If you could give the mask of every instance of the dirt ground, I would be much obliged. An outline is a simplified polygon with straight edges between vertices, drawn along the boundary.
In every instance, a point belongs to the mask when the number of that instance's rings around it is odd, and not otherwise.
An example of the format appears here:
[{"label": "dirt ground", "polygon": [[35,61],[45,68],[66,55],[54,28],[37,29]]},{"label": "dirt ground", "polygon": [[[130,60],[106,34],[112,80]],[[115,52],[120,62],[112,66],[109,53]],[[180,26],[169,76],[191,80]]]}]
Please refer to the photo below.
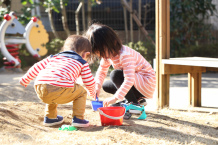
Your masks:
[{"label": "dirt ground", "polygon": [[[45,104],[38,99],[33,89],[33,82],[26,88],[19,85],[18,80],[21,74],[11,74],[5,75],[0,74],[0,80],[4,80],[6,76],[12,78],[14,78],[7,82],[0,82],[0,143],[3,144],[50,144],[86,144],[99,144],[97,145],[118,144],[130,145],[134,144],[138,145],[145,144],[165,144],[169,145],[184,144],[189,144],[200,145],[204,144],[211,145],[218,145],[218,113],[208,113],[185,111],[174,110],[166,108],[161,110],[151,111],[146,111],[147,117],[145,120],[138,120],[139,115],[133,115],[131,119],[124,121],[122,126],[101,126],[101,123],[99,113],[92,111],[91,104],[91,99],[87,99],[85,118],[90,121],[91,126],[87,128],[81,128],[77,131],[59,131],[58,129],[61,125],[53,127],[44,127],[42,123],[44,118],[44,108]],[[72,104],[67,104],[65,105],[59,105],[58,110],[58,114],[64,116],[64,123],[62,124],[70,125],[72,120],[71,116],[72,112],[71,113]],[[102,91],[100,98],[102,100],[110,95],[105,93]]]}]

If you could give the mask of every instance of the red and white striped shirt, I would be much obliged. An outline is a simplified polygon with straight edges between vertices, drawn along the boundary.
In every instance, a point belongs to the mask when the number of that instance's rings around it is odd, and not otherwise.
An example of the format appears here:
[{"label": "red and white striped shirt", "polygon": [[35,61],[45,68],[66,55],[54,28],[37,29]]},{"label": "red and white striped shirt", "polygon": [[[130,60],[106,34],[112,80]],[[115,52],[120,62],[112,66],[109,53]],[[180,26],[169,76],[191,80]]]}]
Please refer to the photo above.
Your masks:
[{"label": "red and white striped shirt", "polygon": [[80,75],[84,84],[88,90],[89,91],[89,95],[94,98],[96,94],[95,87],[95,82],[94,78],[91,73],[88,63],[83,64],[78,61],[74,59],[63,56],[56,56],[52,57],[48,57],[33,65],[28,71],[20,80],[23,84],[28,85],[32,79],[33,80],[37,75],[36,81],[35,79],[34,85],[41,84],[48,84],[61,87],[74,87],[74,83]]},{"label": "red and white striped shirt", "polygon": [[146,61],[146,60],[141,54],[134,50],[128,47],[123,45],[120,54],[110,59],[104,60],[106,59],[101,59],[99,68],[98,69],[95,79],[96,79],[96,84],[100,84],[102,86],[104,80],[107,74],[108,70],[112,63],[113,68],[123,70],[124,76],[124,81],[120,87],[114,95],[117,99],[123,100],[125,96],[131,88],[134,85],[137,90],[147,98],[152,98],[155,90],[156,84],[156,78],[155,73],[149,62]]}]

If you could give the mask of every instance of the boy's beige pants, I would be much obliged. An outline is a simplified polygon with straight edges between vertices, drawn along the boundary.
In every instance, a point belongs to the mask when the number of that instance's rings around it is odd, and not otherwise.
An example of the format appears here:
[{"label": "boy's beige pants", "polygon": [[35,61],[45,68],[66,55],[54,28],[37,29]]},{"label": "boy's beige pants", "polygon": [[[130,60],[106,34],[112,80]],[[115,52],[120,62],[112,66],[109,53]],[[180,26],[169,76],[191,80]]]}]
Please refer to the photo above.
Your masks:
[{"label": "boy's beige pants", "polygon": [[45,84],[40,84],[34,86],[36,92],[39,98],[45,103],[46,103],[45,114],[48,118],[53,119],[57,117],[57,108],[58,104],[65,104],[71,102],[73,102],[73,112],[72,117],[76,116],[76,117],[80,119],[84,119],[85,108],[86,104],[87,92],[83,87],[78,84],[74,84],[74,87],[72,88],[63,87],[59,87],[51,85]]}]

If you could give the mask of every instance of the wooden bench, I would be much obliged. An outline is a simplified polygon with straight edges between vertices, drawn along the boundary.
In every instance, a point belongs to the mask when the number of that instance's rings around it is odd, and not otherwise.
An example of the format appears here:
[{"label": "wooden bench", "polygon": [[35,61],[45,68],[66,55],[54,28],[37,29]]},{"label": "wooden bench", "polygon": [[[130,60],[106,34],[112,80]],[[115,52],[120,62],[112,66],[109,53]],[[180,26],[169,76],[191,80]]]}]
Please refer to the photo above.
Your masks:
[{"label": "wooden bench", "polygon": [[195,106],[191,108],[197,108],[197,106],[201,106],[201,76],[202,72],[213,69],[214,70],[218,70],[218,59],[212,58],[193,57],[179,58],[170,58],[170,4],[170,0],[155,0],[155,42],[156,56],[156,60],[154,63],[156,66],[156,92],[157,102],[158,108],[162,108],[165,106],[169,106],[169,87],[170,74],[188,73],[188,85],[190,93],[189,92],[190,100],[190,105]]},{"label": "wooden bench", "polygon": [[[161,75],[177,74],[181,74],[188,73],[188,85],[189,91],[190,105],[194,107],[201,107],[201,78],[202,72],[206,72],[207,70],[212,71],[218,71],[218,58],[214,58],[196,57],[185,57],[181,58],[176,58],[162,59],[161,62]],[[166,101],[164,102],[160,102],[160,104],[164,105],[164,106],[169,104],[169,86],[167,89],[165,86],[166,90],[162,88],[162,97],[161,101]],[[154,68],[156,71],[156,67],[154,64]],[[166,82],[167,85],[170,82]],[[154,62],[156,61],[155,59]]]}]

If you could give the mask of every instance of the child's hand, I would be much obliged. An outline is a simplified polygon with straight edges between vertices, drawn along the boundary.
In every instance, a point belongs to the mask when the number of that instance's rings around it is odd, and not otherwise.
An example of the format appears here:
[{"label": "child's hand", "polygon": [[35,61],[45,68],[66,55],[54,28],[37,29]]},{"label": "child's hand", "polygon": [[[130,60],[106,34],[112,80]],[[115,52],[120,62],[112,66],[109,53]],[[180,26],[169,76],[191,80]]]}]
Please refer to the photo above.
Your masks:
[{"label": "child's hand", "polygon": [[103,106],[106,107],[110,104],[111,104],[115,103],[118,99],[114,97],[109,97],[111,98],[106,98],[103,102]]},{"label": "child's hand", "polygon": [[96,86],[96,97],[99,97],[100,93],[101,87],[98,83]]},{"label": "child's hand", "polygon": [[22,82],[20,80],[20,84],[25,87],[27,87],[27,85],[26,85]]}]

